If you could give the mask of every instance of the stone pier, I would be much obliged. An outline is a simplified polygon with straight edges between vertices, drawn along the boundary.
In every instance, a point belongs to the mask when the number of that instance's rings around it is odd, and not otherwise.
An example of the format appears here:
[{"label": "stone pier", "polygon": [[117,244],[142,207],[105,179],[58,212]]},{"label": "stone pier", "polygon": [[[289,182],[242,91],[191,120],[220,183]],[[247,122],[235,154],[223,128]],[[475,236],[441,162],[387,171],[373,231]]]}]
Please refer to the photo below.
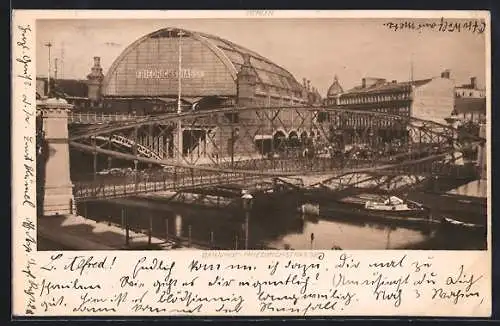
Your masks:
[{"label": "stone pier", "polygon": [[62,99],[49,98],[41,101],[37,101],[37,111],[41,115],[43,123],[45,160],[44,167],[44,192],[42,201],[43,203],[42,212],[43,216],[70,214],[75,212],[74,208],[73,187],[70,177],[70,166],[68,136],[68,113],[73,107]]}]

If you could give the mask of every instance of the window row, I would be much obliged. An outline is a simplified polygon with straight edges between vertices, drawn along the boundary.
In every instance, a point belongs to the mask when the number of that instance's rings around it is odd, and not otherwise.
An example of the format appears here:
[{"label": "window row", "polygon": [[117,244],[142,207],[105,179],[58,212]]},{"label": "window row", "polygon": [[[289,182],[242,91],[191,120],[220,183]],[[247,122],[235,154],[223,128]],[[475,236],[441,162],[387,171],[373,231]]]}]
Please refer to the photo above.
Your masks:
[{"label": "window row", "polygon": [[400,93],[386,94],[364,95],[353,96],[347,95],[341,96],[338,101],[338,104],[342,105],[349,104],[362,104],[367,103],[388,102],[398,100],[410,100],[410,92],[402,92]]}]

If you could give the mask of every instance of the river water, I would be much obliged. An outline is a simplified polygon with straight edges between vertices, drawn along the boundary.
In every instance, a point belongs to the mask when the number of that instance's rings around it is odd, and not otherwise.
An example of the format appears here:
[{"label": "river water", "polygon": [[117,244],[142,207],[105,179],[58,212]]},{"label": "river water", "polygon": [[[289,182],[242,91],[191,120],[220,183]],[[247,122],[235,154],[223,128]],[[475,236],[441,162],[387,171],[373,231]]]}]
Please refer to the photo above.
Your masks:
[{"label": "river water", "polygon": [[227,249],[245,249],[246,242],[249,249],[349,249],[397,249],[416,246],[427,241],[432,234],[417,230],[391,227],[384,225],[339,221],[334,218],[304,216],[291,210],[283,211],[269,211],[265,213],[252,213],[248,219],[248,241],[246,241],[245,222],[245,212],[232,211],[203,207],[182,205],[141,198],[127,198],[100,202],[89,202],[78,206],[80,214],[99,221],[107,221],[120,225],[125,225],[122,215],[126,216],[131,229],[147,232],[151,223],[153,236],[165,239],[168,233],[168,239],[176,238],[190,241],[195,247]]}]

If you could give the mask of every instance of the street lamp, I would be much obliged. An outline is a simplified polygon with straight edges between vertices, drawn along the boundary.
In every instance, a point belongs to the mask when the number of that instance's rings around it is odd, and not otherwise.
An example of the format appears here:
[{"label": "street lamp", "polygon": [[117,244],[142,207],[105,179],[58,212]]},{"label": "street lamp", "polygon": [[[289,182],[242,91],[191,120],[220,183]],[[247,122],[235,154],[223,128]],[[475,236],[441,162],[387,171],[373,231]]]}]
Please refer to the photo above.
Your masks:
[{"label": "street lamp", "polygon": [[177,112],[178,114],[182,113],[181,102],[181,90],[182,84],[181,86],[182,70],[182,38],[185,34],[184,32],[180,31],[178,31],[178,40],[179,38],[178,47],[178,54],[179,52],[178,61],[178,95],[177,108]]},{"label": "street lamp", "polygon": [[[177,114],[182,114],[181,99],[182,82],[181,84],[182,76],[182,36],[186,34],[179,30],[177,36],[178,34],[178,54],[179,52],[178,61],[178,89],[177,110]],[[181,163],[183,152],[183,141],[182,122],[179,116],[177,123],[177,140],[178,158],[178,162]]]},{"label": "street lamp", "polygon": [[134,174],[133,172],[134,178],[134,187],[135,191],[137,191],[138,185],[138,173],[137,168],[138,170],[138,165],[139,161],[138,160],[134,160]]},{"label": "street lamp", "polygon": [[235,142],[236,140],[239,136],[239,130],[240,129],[236,128],[231,131],[231,140],[230,138],[231,146],[231,166],[233,169],[234,165],[234,152]]},{"label": "street lamp", "polygon": [[48,49],[48,69],[47,86],[47,97],[50,97],[50,80],[51,62],[51,48],[53,44],[50,42],[48,42],[44,44]]},{"label": "street lamp", "polygon": [[241,195],[243,205],[243,209],[245,212],[245,250],[249,249],[248,248],[249,232],[249,226],[250,212],[252,208],[253,204],[253,196],[246,190],[242,190],[242,197]]}]

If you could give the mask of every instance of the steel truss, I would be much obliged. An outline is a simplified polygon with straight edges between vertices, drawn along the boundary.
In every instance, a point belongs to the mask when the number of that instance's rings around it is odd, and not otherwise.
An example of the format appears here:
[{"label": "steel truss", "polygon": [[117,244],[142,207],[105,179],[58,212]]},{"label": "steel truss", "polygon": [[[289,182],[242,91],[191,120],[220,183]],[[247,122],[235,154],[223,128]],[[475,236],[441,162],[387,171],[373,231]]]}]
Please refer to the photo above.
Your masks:
[{"label": "steel truss", "polygon": [[[234,107],[141,118],[137,121],[115,122],[74,131],[70,138],[70,145],[77,150],[158,166],[169,166],[178,170],[179,175],[202,175],[220,173],[227,173],[235,176],[233,180],[245,177],[272,177],[317,174],[329,174],[339,181],[348,174],[363,173],[376,180],[388,180],[390,176],[407,175],[427,177],[448,171],[453,163],[447,158],[461,151],[463,146],[458,140],[457,131],[450,126],[420,119],[383,113],[344,109],[336,107],[304,107],[284,106],[276,107],[239,108]],[[176,148],[175,129],[180,118],[182,123],[184,148]],[[472,146],[484,144],[485,139],[470,136]],[[128,148],[128,153],[113,147],[109,143],[118,143],[123,148]],[[169,172],[158,171],[158,175],[168,175]],[[101,139],[99,147],[95,139]],[[354,184],[351,178],[346,184]],[[198,186],[192,181],[191,187]]]}]

